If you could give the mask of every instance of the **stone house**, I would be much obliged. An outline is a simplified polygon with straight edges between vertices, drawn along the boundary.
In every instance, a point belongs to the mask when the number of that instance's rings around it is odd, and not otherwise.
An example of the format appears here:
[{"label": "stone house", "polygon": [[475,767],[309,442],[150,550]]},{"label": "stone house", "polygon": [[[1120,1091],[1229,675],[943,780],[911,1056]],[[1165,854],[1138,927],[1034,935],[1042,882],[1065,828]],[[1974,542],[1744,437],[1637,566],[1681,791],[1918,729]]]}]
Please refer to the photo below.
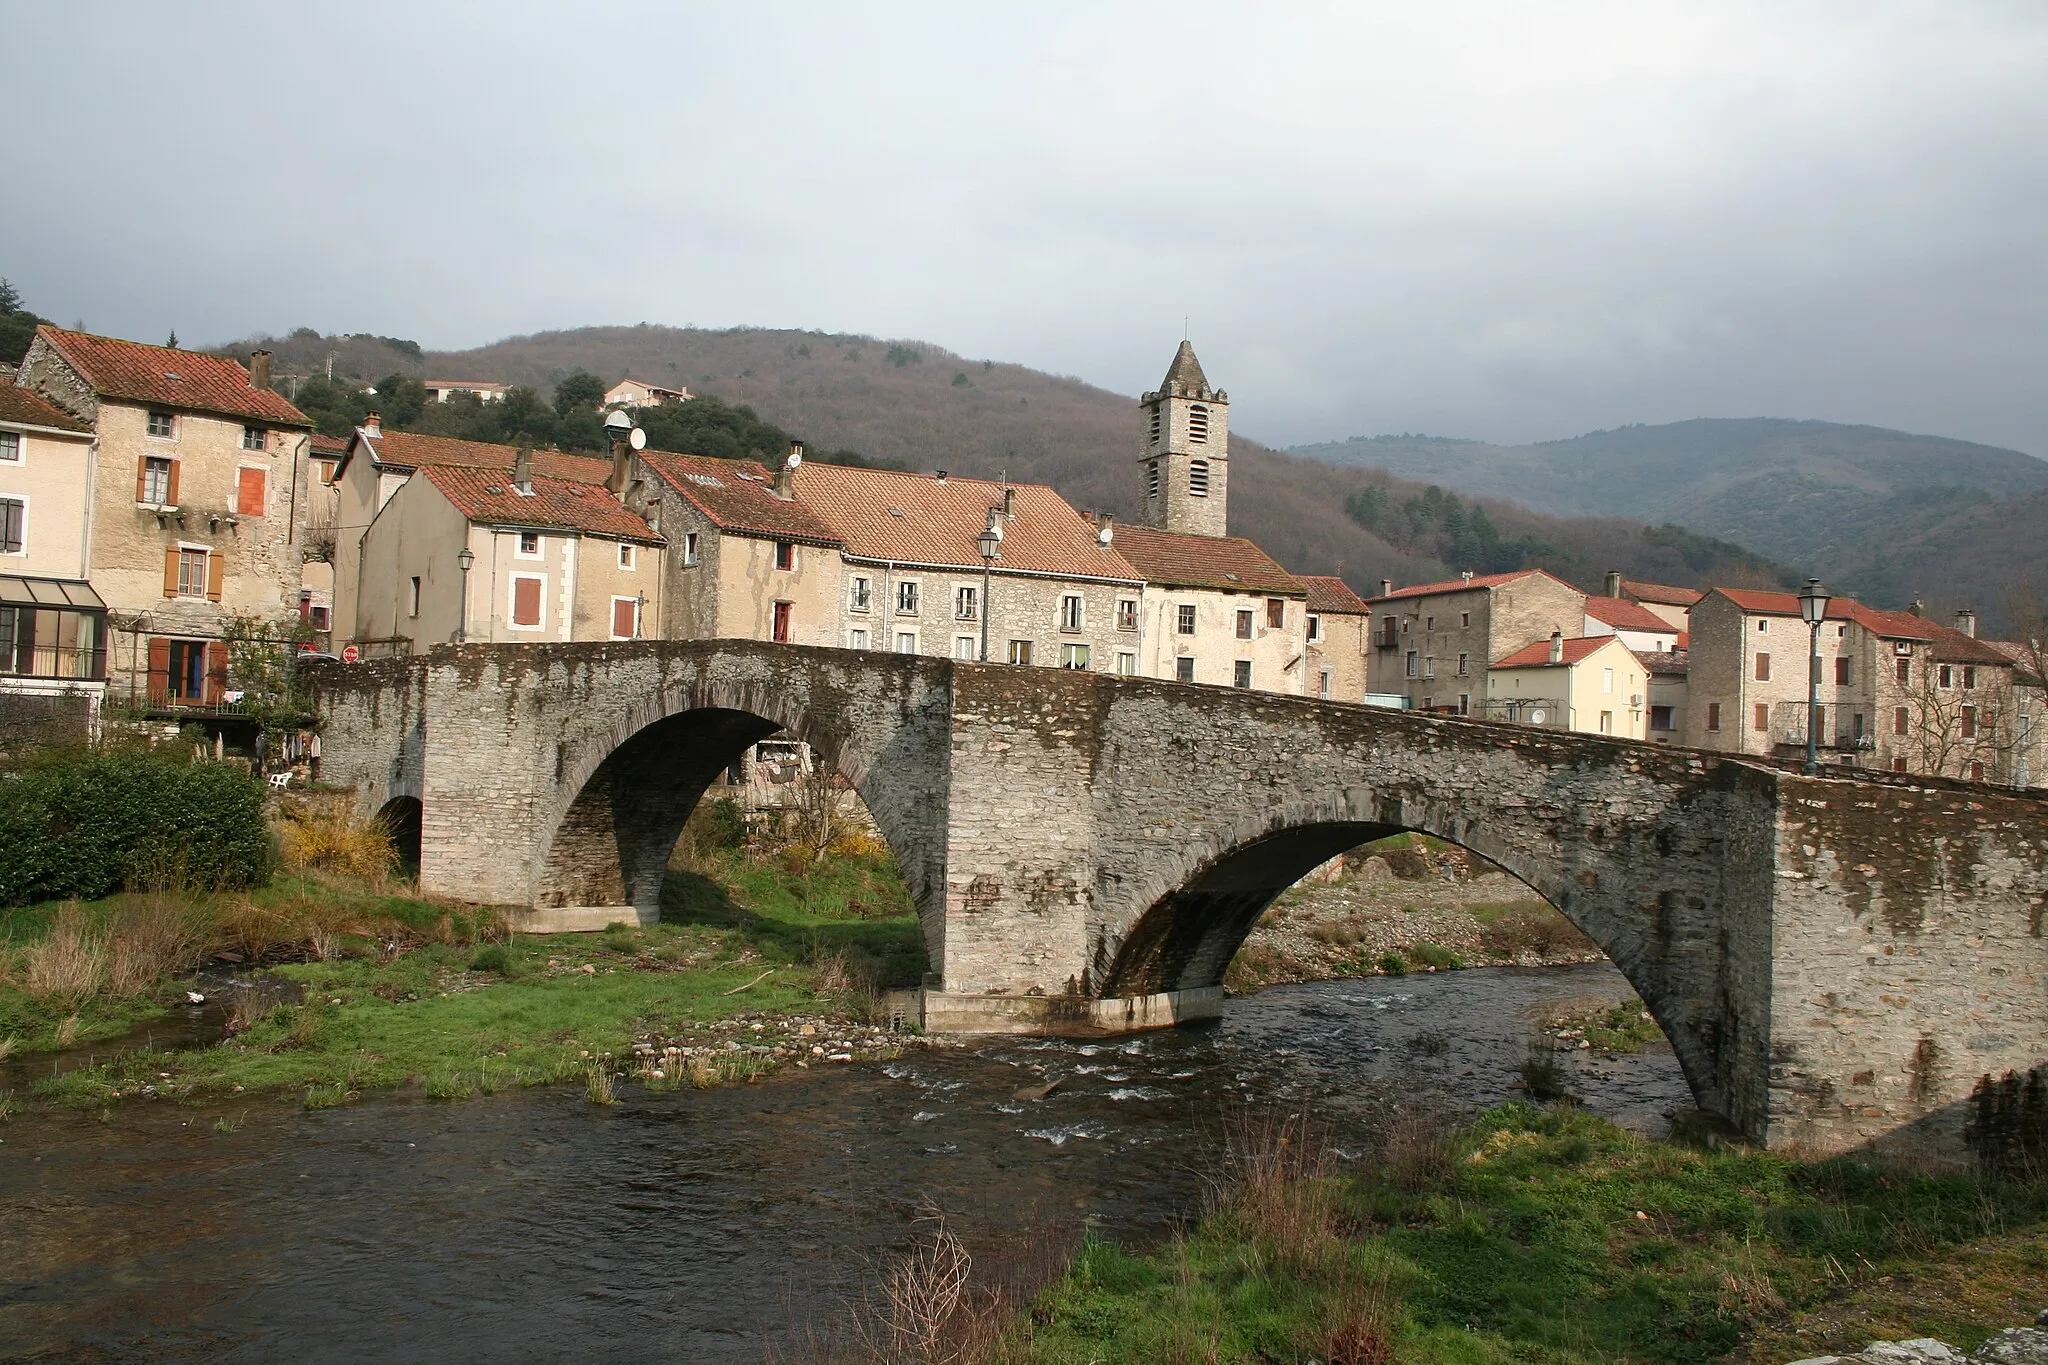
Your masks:
[{"label": "stone house", "polygon": [[1582,632],[1586,636],[1615,635],[1627,647],[1639,653],[1660,653],[1681,649],[1687,633],[1664,617],[1622,597],[1587,597]]},{"label": "stone house", "polygon": [[1606,596],[1610,598],[1620,597],[1635,603],[1680,631],[1690,631],[1689,612],[1704,596],[1703,590],[1624,579],[1617,571],[1607,573]]},{"label": "stone house", "polygon": [[[638,639],[661,617],[663,539],[604,486],[535,474],[523,457],[508,471],[439,465],[423,465],[377,512],[361,541],[362,589],[357,602],[357,634],[365,640],[394,642],[393,652],[420,653],[435,645],[463,642],[504,644]],[[465,570],[458,555],[466,547],[474,558]]]},{"label": "stone house", "polygon": [[95,436],[88,550],[92,586],[109,611],[108,668],[115,690],[133,704],[173,708],[221,703],[227,686],[227,652],[222,629],[231,616],[278,624],[297,609],[301,583],[311,422],[269,385],[269,352],[254,352],[251,369],[221,357],[85,334],[40,326],[16,381],[92,428]]},{"label": "stone house", "polygon": [[455,381],[439,379],[422,380],[426,401],[446,403],[456,394],[470,394],[482,402],[501,401],[511,387],[505,383],[489,381]]},{"label": "stone house", "polygon": [[792,493],[789,478],[772,474],[757,462],[648,451],[635,456],[627,503],[665,538],[663,609],[658,628],[664,638],[741,638],[821,645],[845,644],[841,607],[843,539]]},{"label": "stone house", "polygon": [[2024,641],[1985,641],[2012,662],[2013,722],[2011,740],[2010,777],[2012,786],[2023,788],[2048,788],[2048,641],[2032,640]]},{"label": "stone house", "polygon": [[1486,716],[1510,722],[1636,740],[1647,738],[1648,669],[1616,635],[1567,638],[1559,631],[1545,641],[1536,641],[1492,663],[1485,673]]},{"label": "stone house", "polygon": [[1368,661],[1370,693],[1404,697],[1411,708],[1467,714],[1483,709],[1491,694],[1485,683],[1487,669],[1499,660],[1556,634],[1567,639],[1583,637],[1588,594],[1539,569],[1477,576],[1396,589],[1383,579],[1381,594],[1366,602],[1372,613]]},{"label": "stone house", "polygon": [[656,385],[646,381],[628,378],[615,385],[603,396],[603,407],[650,407],[673,403],[687,402],[692,396],[686,388],[673,388]]},{"label": "stone house", "polygon": [[[1138,670],[1145,580],[1121,551],[1125,532],[1079,513],[1050,487],[811,462],[789,472],[792,495],[840,540],[843,580],[838,599],[840,642],[844,646],[978,660],[985,626],[989,662],[1132,674]],[[998,558],[985,565],[976,542],[991,524],[1002,534]]]},{"label": "stone house", "polygon": [[0,386],[0,691],[19,694],[83,693],[89,700],[88,716],[95,715],[106,688],[106,607],[89,583],[95,442],[89,425],[19,386]]},{"label": "stone house", "polygon": [[1246,538],[1179,533],[1143,527],[1127,527],[1118,532],[1118,546],[1147,584],[1142,614],[1143,654],[1139,671],[1147,676],[1292,694],[1308,692],[1307,587]]},{"label": "stone house", "polygon": [[1336,576],[1295,575],[1307,588],[1305,632],[1307,655],[1307,695],[1353,702],[1363,701],[1366,691],[1366,639],[1370,613],[1364,601]]},{"label": "stone house", "polygon": [[311,438],[311,467],[307,482],[306,557],[301,569],[300,613],[319,637],[315,647],[327,653],[332,643],[334,567],[338,492],[335,482],[336,470],[348,447],[348,441],[316,434]]}]

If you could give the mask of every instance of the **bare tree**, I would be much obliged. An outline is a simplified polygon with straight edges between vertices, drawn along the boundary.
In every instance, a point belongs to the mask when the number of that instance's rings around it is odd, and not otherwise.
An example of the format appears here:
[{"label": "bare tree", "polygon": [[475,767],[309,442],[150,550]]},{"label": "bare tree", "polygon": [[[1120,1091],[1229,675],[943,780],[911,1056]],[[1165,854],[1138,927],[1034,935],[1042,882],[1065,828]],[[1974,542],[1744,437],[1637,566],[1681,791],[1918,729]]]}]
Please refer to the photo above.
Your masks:
[{"label": "bare tree", "polygon": [[1970,778],[1972,766],[1982,764],[1983,776],[1996,781],[2005,774],[2016,727],[2001,722],[2013,712],[2012,667],[1985,663],[1973,664],[1939,660],[1931,651],[1914,666],[1904,693],[1919,769],[1929,774]]},{"label": "bare tree", "polygon": [[843,825],[851,786],[839,771],[835,744],[830,750],[813,742],[802,751],[796,776],[790,789],[793,802],[795,843],[811,851],[812,863],[821,861]]}]

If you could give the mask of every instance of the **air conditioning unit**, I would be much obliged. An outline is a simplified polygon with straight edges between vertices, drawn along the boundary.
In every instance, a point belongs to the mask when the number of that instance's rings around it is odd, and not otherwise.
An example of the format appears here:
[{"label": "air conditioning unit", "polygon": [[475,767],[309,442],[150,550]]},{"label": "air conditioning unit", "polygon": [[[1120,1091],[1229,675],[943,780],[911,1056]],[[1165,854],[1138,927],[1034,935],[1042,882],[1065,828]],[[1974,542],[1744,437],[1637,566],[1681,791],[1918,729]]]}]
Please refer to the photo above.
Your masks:
[{"label": "air conditioning unit", "polygon": [[1643,700],[1641,694],[1631,694],[1629,701],[1629,705],[1633,708],[1640,708]]}]

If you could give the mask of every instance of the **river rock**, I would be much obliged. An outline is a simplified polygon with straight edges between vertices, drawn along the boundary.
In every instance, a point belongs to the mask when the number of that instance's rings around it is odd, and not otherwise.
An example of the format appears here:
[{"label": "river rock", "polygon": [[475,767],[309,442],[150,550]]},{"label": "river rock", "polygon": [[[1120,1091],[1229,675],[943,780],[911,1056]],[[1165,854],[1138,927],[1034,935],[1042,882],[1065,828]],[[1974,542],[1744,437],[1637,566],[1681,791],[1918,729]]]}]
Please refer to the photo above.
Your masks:
[{"label": "river rock", "polygon": [[1381,882],[1395,880],[1395,874],[1388,862],[1380,855],[1373,855],[1366,858],[1359,867],[1356,875],[1358,880],[1366,882]]},{"label": "river rock", "polygon": [[1969,1357],[1933,1337],[1899,1341],[1872,1341],[1862,1352],[1849,1356],[1827,1356],[1807,1358],[1791,1365],[1967,1365]]},{"label": "river rock", "polygon": [[1976,1365],[2048,1365],[2048,1310],[2037,1321],[2045,1326],[2008,1329],[1983,1343],[1968,1359]]}]

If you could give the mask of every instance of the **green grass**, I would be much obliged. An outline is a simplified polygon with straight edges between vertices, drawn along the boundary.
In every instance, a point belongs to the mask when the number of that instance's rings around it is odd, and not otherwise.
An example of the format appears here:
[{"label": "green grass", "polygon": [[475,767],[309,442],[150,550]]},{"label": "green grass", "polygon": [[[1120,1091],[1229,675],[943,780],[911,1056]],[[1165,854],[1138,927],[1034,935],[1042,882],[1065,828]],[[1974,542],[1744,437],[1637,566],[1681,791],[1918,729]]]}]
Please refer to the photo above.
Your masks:
[{"label": "green grass", "polygon": [[732,931],[769,961],[812,962],[839,952],[861,956],[871,963],[879,985],[915,985],[929,966],[922,929],[890,857],[829,857],[817,865],[753,860],[728,853],[714,867],[716,875],[672,871],[663,890],[663,923]]},{"label": "green grass", "polygon": [[1964,1348],[2031,1316],[2048,1255],[2048,1184],[1890,1170],[1851,1158],[1809,1164],[1747,1151],[1705,1152],[1642,1140],[1571,1109],[1544,1111],[1519,1102],[1495,1109],[1455,1139],[1455,1151],[1423,1179],[1399,1158],[1338,1182],[1332,1226],[1343,1235],[1319,1259],[1257,1237],[1227,1208],[1157,1252],[1139,1256],[1096,1243],[1085,1247],[1069,1273],[1041,1295],[1014,1333],[1024,1359],[1052,1363],[1110,1359],[1308,1360],[1314,1333],[1341,1316],[1345,1288],[1384,1279],[1402,1362],[1689,1362],[1719,1359],[1749,1341],[1769,1341],[1763,1360],[1859,1349],[1874,1335],[1932,1335]]}]

